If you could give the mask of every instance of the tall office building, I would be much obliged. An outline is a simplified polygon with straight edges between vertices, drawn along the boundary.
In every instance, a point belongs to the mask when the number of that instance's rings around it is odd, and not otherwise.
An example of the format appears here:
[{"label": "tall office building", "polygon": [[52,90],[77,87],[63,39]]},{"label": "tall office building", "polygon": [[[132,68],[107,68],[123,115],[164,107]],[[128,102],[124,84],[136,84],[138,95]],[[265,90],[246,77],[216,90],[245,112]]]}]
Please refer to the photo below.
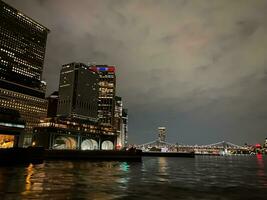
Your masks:
[{"label": "tall office building", "polygon": [[122,147],[123,147],[127,146],[128,142],[128,111],[127,109],[123,109],[122,112],[122,124],[121,133]]},{"label": "tall office building", "polygon": [[102,131],[104,133],[114,134],[115,130],[114,129],[114,119],[115,105],[116,83],[115,67],[114,66],[102,65],[95,65],[90,67],[91,70],[97,72],[99,75],[99,91],[98,112],[98,116]]},{"label": "tall office building", "polygon": [[98,102],[99,88],[98,84],[99,80],[99,77],[97,73],[90,70],[89,67],[84,64],[80,63],[71,63],[69,64],[63,65],[60,73],[59,94],[59,99],[57,111],[57,116],[78,118],[92,121],[96,122],[98,119]]},{"label": "tall office building", "polygon": [[40,119],[46,116],[47,108],[47,102],[45,99],[45,90],[46,84],[42,80],[42,76],[44,61],[47,36],[49,31],[46,27],[35,21],[16,9],[1,1],[0,2],[0,106],[2,107],[14,109],[19,111],[22,118],[26,121],[25,136],[29,143],[31,136],[33,127],[39,123]]},{"label": "tall office building", "polygon": [[161,142],[166,142],[166,127],[158,127],[158,140]]}]

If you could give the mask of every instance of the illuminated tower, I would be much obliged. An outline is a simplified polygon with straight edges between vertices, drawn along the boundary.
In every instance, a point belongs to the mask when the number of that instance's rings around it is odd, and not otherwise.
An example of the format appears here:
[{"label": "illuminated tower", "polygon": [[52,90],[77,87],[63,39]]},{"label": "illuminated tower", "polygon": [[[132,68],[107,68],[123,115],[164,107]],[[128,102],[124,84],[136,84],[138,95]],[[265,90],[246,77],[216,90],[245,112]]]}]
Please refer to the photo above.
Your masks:
[{"label": "illuminated tower", "polygon": [[25,138],[26,145],[29,145],[31,141],[32,128],[39,123],[40,119],[46,117],[47,109],[47,100],[45,100],[45,93],[46,83],[42,81],[42,75],[44,64],[45,53],[47,36],[49,32],[47,28],[27,16],[16,9],[1,1],[0,2],[0,107],[9,108],[19,111],[22,119],[26,121]]},{"label": "illuminated tower", "polygon": [[101,126],[101,129],[102,133],[115,134],[114,125],[115,104],[116,84],[115,66],[101,65],[94,65],[90,67],[91,70],[97,72],[99,75],[99,91],[98,110],[98,114],[99,122]]},{"label": "illuminated tower", "polygon": [[158,140],[162,142],[166,142],[166,127],[158,127]]}]

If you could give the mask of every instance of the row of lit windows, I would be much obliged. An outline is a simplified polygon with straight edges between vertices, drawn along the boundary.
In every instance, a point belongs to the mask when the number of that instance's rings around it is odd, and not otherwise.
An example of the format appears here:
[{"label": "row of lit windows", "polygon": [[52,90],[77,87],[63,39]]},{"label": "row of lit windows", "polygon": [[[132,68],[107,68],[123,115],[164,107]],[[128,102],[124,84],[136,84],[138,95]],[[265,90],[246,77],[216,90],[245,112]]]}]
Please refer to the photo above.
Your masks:
[{"label": "row of lit windows", "polygon": [[114,78],[114,75],[113,74],[109,74],[105,75],[100,74],[99,77],[102,78]]},{"label": "row of lit windows", "polygon": [[107,88],[101,87],[100,86],[99,91],[102,93],[113,93],[114,91],[115,90]]},{"label": "row of lit windows", "polygon": [[109,81],[104,81],[100,80],[99,85],[99,86],[104,87],[114,87],[114,83],[108,82]]},{"label": "row of lit windows", "polygon": [[[29,69],[26,71],[32,72],[36,72],[33,75],[35,76],[37,76],[35,75],[40,76],[40,70],[38,66],[36,67],[29,64],[25,61],[21,59],[16,57],[15,55],[14,57],[14,53],[12,53],[4,49],[0,48],[0,51],[7,53],[8,56],[12,58],[13,58],[14,61],[27,67],[23,69]],[[28,68],[32,68],[31,70]]]},{"label": "row of lit windows", "polygon": [[[31,77],[32,79],[32,77],[36,78],[36,74],[30,73],[30,72],[23,69],[17,68],[18,67],[13,67],[12,70],[14,72],[21,74],[25,76]],[[37,75],[38,79],[40,79],[39,75],[38,77]]]},{"label": "row of lit windows", "polygon": [[[31,40],[28,40],[31,38],[26,39],[25,37],[25,34],[18,34],[14,35],[14,33],[10,31],[5,28],[0,27],[0,32],[2,35],[14,40],[15,40],[14,43],[16,46],[25,47],[28,49],[32,48],[33,49],[32,52],[37,52],[38,54],[39,55],[43,57],[45,53],[45,43],[43,44],[38,44]],[[22,42],[26,40],[27,42],[28,43]],[[4,40],[4,39],[5,38],[1,39]],[[32,39],[34,39],[33,37]]]},{"label": "row of lit windows", "polygon": [[[78,106],[78,108],[86,109],[92,111],[97,110],[97,106],[94,106],[92,105],[88,102],[81,101],[77,100],[76,102],[76,106]],[[69,99],[65,100],[60,100],[58,103],[59,106],[62,106],[71,104],[71,100]]]},{"label": "row of lit windows", "polygon": [[14,61],[15,61],[30,68],[32,68],[34,69],[38,72],[41,70],[39,69],[43,67],[39,66],[35,66],[28,64],[28,62],[14,56],[13,55]]},{"label": "row of lit windows", "polygon": [[[18,53],[21,54],[20,57],[26,57],[31,59],[35,59],[39,61],[37,62],[43,62],[43,56],[38,54],[33,50],[29,49],[29,47],[28,46],[24,47],[26,46],[21,46],[15,43],[7,42],[4,37],[1,43],[2,46]],[[17,45],[14,45],[15,44]]]},{"label": "row of lit windows", "polygon": [[28,112],[28,111],[36,113],[46,113],[46,109],[40,108],[33,106],[26,105],[21,103],[15,103],[11,101],[3,100],[0,99],[0,105],[3,107],[7,107],[15,109],[24,112],[22,111]]},{"label": "row of lit windows", "polygon": [[26,51],[18,47],[18,45],[12,45],[15,43],[8,42],[4,39],[6,38],[4,38],[1,43],[2,46],[13,50],[14,51],[18,52],[16,53],[25,54],[26,52]]},{"label": "row of lit windows", "polygon": [[97,131],[97,127],[93,126],[90,126],[86,128],[84,127],[79,126],[81,125],[77,123],[75,123],[79,125],[75,126],[71,126],[66,124],[62,124],[50,122],[44,122],[37,125],[40,127],[55,127],[65,129],[71,129],[75,130],[82,131],[90,133],[96,133]]},{"label": "row of lit windows", "polygon": [[8,62],[4,60],[1,59],[0,61],[3,65],[7,66],[8,64]]},{"label": "row of lit windows", "polygon": [[0,95],[1,93],[9,96],[14,97],[20,98],[26,100],[31,100],[31,103],[36,103],[36,105],[42,105],[39,103],[45,103],[46,101],[45,99],[37,98],[27,95],[26,95],[19,93],[7,90],[1,89],[0,90]]},{"label": "row of lit windows", "polygon": [[1,35],[7,37],[5,38],[2,37],[4,41],[4,38],[6,41],[6,38],[9,38],[9,40],[13,40],[13,44],[17,44],[15,45],[17,46],[21,45],[21,47],[29,46],[27,44],[22,41],[24,40],[19,39],[12,34],[11,34],[5,29],[0,27],[0,33]]},{"label": "row of lit windows", "polygon": [[14,16],[15,16],[20,19],[24,22],[30,24],[32,26],[34,26],[41,31],[45,31],[46,29],[42,26],[36,22],[25,15],[19,12],[15,12],[8,8],[4,6],[4,10],[10,14]]}]

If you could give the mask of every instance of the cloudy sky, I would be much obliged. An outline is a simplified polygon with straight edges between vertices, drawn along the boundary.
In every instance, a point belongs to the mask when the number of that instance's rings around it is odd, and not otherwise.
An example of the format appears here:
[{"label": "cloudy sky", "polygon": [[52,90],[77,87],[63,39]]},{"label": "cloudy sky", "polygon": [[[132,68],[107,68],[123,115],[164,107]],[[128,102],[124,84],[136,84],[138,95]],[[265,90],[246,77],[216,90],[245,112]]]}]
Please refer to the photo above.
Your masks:
[{"label": "cloudy sky", "polygon": [[129,0],[3,0],[52,30],[48,38],[44,73],[43,77],[48,83],[48,94],[57,89],[61,65],[70,62],[77,61],[87,63],[108,64],[117,66],[118,94],[123,97],[125,106],[129,108],[129,143],[143,143],[156,139],[157,126],[166,126],[168,134],[167,138],[169,142],[188,144],[207,144],[225,140],[238,144],[262,142],[267,135],[267,0]]}]

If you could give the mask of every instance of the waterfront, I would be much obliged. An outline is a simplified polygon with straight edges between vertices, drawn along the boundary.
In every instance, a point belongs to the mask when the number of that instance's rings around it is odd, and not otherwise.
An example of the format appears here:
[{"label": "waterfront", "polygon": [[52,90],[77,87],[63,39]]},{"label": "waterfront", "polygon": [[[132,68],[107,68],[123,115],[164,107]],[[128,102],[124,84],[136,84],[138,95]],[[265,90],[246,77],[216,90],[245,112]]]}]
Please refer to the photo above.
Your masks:
[{"label": "waterfront", "polygon": [[0,187],[1,199],[109,199],[255,199],[266,199],[267,191],[267,158],[259,156],[222,156],[218,157],[202,156],[198,156],[195,158],[166,158],[162,157],[150,158],[143,158],[143,163],[135,162],[130,163],[124,162],[94,162],[78,161],[74,162],[62,161],[51,161],[37,165],[6,167],[0,167]]}]

